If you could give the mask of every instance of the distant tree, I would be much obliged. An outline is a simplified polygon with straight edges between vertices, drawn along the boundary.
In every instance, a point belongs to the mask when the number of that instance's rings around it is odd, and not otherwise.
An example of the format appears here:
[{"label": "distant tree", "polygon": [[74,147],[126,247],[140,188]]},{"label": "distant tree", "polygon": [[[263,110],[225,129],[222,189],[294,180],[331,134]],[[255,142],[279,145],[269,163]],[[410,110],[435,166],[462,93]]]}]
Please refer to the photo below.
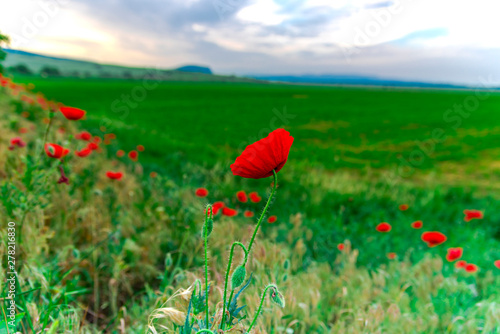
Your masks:
[{"label": "distant tree", "polygon": [[19,64],[15,66],[13,66],[8,68],[8,71],[14,73],[25,75],[32,75],[33,73],[29,67],[24,64]]},{"label": "distant tree", "polygon": [[128,79],[133,79],[133,76],[131,72],[129,71],[124,71],[123,74],[123,78]]},{"label": "distant tree", "polygon": [[[9,39],[7,36],[3,35],[0,32],[0,62],[1,62],[5,59],[7,54],[2,50],[2,46],[8,43],[9,43]],[[0,73],[3,73],[3,68],[1,64],[0,65]]]},{"label": "distant tree", "polygon": [[43,77],[54,77],[61,76],[61,74],[58,68],[49,66],[44,66],[40,71],[40,75]]}]

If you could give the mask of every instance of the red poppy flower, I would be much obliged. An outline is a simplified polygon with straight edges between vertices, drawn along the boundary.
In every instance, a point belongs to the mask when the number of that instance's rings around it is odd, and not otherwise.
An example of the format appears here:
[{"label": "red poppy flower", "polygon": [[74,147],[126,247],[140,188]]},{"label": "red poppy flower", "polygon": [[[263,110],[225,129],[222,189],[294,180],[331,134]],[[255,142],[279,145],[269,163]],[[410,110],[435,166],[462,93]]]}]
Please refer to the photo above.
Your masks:
[{"label": "red poppy flower", "polygon": [[91,150],[97,150],[99,148],[98,144],[94,143],[95,142],[91,142],[87,145],[87,149],[88,148]]},{"label": "red poppy flower", "polygon": [[196,188],[195,195],[198,197],[206,197],[208,194],[209,193],[207,189],[205,188],[198,188],[197,190]]},{"label": "red poppy flower", "polygon": [[246,203],[248,200],[247,196],[245,192],[241,190],[236,193],[236,196],[238,200],[239,201],[243,203]]},{"label": "red poppy flower", "polygon": [[64,134],[66,131],[67,130],[63,127],[60,127],[58,130],[59,133]]},{"label": "red poppy flower", "polygon": [[22,117],[24,118],[28,118],[30,115],[30,113],[26,111],[23,111],[21,114]]},{"label": "red poppy flower", "polygon": [[392,228],[392,227],[389,223],[385,222],[382,222],[376,226],[376,230],[379,232],[389,232]]},{"label": "red poppy flower", "polygon": [[219,201],[214,203],[213,204],[212,206],[213,210],[213,214],[214,216],[218,214],[219,210],[223,208],[224,206],[225,208],[225,204],[223,202]]},{"label": "red poppy flower", "polygon": [[92,139],[92,142],[98,144],[100,144],[102,142],[102,138],[98,136],[94,136]]},{"label": "red poppy flower", "polygon": [[150,174],[151,179],[152,178],[156,178],[157,176],[157,172],[152,171]]},{"label": "red poppy flower", "polygon": [[20,127],[22,128],[19,128],[19,133],[24,134],[28,132],[28,129],[24,127]]},{"label": "red poppy flower", "polygon": [[90,133],[86,131],[83,131],[75,135],[75,139],[87,141],[89,141],[92,137]]},{"label": "red poppy flower", "polygon": [[448,262],[452,262],[457,260],[461,258],[463,253],[463,249],[460,247],[456,248],[449,248],[447,251],[446,259]]},{"label": "red poppy flower", "polygon": [[258,194],[257,192],[251,192],[250,194],[249,192],[249,197],[251,202],[255,203],[259,203],[262,199]]},{"label": "red poppy flower", "polygon": [[138,152],[134,150],[133,150],[129,152],[128,155],[129,158],[134,161],[137,161],[138,157]]},{"label": "red poppy flower", "polygon": [[[237,215],[237,211],[234,209],[229,208],[227,207],[223,207],[222,210],[222,214],[226,216],[233,217],[231,216],[235,216]],[[215,213],[215,210],[214,211]]]},{"label": "red poppy flower", "polygon": [[387,254],[387,258],[393,260],[391,259],[395,259],[397,255],[397,254],[393,252],[391,252]]},{"label": "red poppy flower", "polygon": [[118,150],[116,154],[118,158],[119,157],[123,157],[125,155],[125,151],[121,150]]},{"label": "red poppy flower", "polygon": [[409,205],[407,204],[401,204],[399,207],[399,208],[401,211],[405,211],[409,209]]},{"label": "red poppy flower", "polygon": [[467,222],[471,221],[473,219],[483,219],[484,216],[482,212],[478,210],[464,210],[463,212],[465,215],[464,220]]},{"label": "red poppy flower", "polygon": [[86,147],[79,151],[75,151],[75,155],[77,155],[79,157],[86,157],[93,151],[90,148]]},{"label": "red poppy flower", "polygon": [[345,245],[343,243],[339,243],[337,246],[337,247],[339,251],[343,251],[345,249]]},{"label": "red poppy flower", "polygon": [[277,216],[273,215],[274,216],[270,216],[267,221],[269,222],[267,223],[273,223],[277,221]]},{"label": "red poppy flower", "polygon": [[69,120],[79,120],[83,118],[86,112],[83,110],[77,108],[71,107],[62,106],[60,109],[61,113]]},{"label": "red poppy flower", "polygon": [[494,261],[495,268],[496,266],[499,270],[500,268],[500,260],[498,260]]},{"label": "red poppy flower", "polygon": [[144,146],[143,145],[139,145],[135,148],[137,148],[137,150],[141,152],[145,150]]},{"label": "red poppy flower", "polygon": [[56,144],[50,143],[46,143],[45,146],[45,151],[47,155],[48,156],[52,158],[60,159],[67,155],[70,151],[69,149],[64,148],[61,146]]},{"label": "red poppy flower", "polygon": [[245,211],[244,212],[244,216],[249,218],[254,216],[254,213],[251,211],[247,210]]},{"label": "red poppy flower", "polygon": [[107,173],[106,171],[106,176],[110,179],[116,180],[120,180],[123,176],[124,174],[121,172],[116,172],[108,171]]},{"label": "red poppy flower", "polygon": [[479,269],[477,265],[470,263],[468,264],[464,267],[464,268],[466,272],[471,273],[476,273]]},{"label": "red poppy flower", "polygon": [[235,162],[230,166],[233,174],[246,178],[251,178],[256,179],[265,178],[273,175],[273,169],[276,173],[280,171],[287,161],[288,155],[294,139],[285,129],[276,129],[266,137],[252,144],[247,146],[240,156],[236,158]]},{"label": "red poppy flower", "polygon": [[26,146],[26,144],[20,137],[16,137],[12,139],[11,140],[10,142],[11,146],[24,147]]},{"label": "red poppy flower", "polygon": [[464,268],[465,268],[466,264],[467,265],[466,261],[462,260],[460,260],[455,263],[455,268],[459,269]]},{"label": "red poppy flower", "polygon": [[434,247],[443,243],[447,240],[447,238],[443,233],[434,231],[427,231],[429,232],[424,232],[421,237],[421,239],[425,242],[426,242],[429,247]]},{"label": "red poppy flower", "polygon": [[421,221],[416,221],[412,223],[411,226],[411,227],[415,229],[419,229],[423,227],[423,222]]}]

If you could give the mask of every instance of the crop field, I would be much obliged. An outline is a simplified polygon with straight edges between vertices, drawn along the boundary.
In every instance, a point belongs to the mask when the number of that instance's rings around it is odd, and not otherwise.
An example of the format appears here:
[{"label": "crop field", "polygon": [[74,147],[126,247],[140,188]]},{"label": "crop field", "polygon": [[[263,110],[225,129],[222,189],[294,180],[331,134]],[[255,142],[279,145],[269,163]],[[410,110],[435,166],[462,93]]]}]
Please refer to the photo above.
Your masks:
[{"label": "crop field", "polygon": [[[157,81],[154,76],[136,80],[18,77],[0,89],[0,216],[16,225],[17,314],[15,328],[22,333],[194,333],[198,332],[253,333],[500,333],[500,93],[491,91],[312,86],[263,83]],[[294,138],[285,166],[277,174],[277,183],[270,178],[248,179],[233,175],[230,167],[244,148],[282,127]],[[226,303],[225,272],[232,241],[252,245],[254,228],[270,194],[271,200],[248,260],[237,248],[231,273],[240,262],[246,269],[244,294],[229,297],[245,308],[238,312]],[[205,248],[206,206],[222,201],[226,209],[213,216],[213,231]],[[50,100],[87,111],[79,121],[68,120]],[[74,155],[90,145],[74,136],[88,130],[96,147],[85,158]],[[46,143],[58,144],[71,151],[61,162],[44,149]],[[4,298],[8,289],[8,272],[0,274]],[[266,285],[273,293],[271,299],[260,299]],[[0,247],[1,258],[8,258],[7,242]],[[203,300],[207,282],[211,287],[207,304]],[[208,250],[208,280],[203,271]],[[3,312],[8,315],[9,302],[4,299]],[[108,171],[124,173],[116,180]],[[9,236],[7,228],[1,230],[3,241]],[[246,197],[255,191],[260,198]]]}]

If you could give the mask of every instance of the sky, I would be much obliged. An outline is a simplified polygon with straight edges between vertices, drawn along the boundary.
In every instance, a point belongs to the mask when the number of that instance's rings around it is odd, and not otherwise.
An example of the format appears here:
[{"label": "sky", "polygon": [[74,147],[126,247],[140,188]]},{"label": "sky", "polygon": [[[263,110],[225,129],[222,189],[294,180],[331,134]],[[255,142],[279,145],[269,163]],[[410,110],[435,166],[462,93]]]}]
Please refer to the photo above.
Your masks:
[{"label": "sky", "polygon": [[0,13],[0,32],[11,36],[11,48],[38,53],[96,61],[102,63],[161,68],[174,68],[189,64],[209,66],[215,73],[243,75],[335,74],[373,76],[392,79],[475,85],[491,82],[500,83],[500,22],[498,18],[500,0],[396,0],[392,1],[376,0],[20,0],[5,2]]}]

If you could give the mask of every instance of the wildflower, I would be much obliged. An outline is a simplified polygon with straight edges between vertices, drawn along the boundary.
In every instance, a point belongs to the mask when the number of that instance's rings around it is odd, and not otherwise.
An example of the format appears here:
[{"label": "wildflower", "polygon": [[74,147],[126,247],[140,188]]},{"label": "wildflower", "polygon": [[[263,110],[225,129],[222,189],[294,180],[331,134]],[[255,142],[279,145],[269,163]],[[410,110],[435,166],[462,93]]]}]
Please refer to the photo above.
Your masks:
[{"label": "wildflower", "polygon": [[195,195],[198,197],[206,197],[208,194],[209,193],[207,189],[205,188],[198,188],[197,190],[196,188]]},{"label": "wildflower", "polygon": [[247,196],[245,192],[241,190],[237,192],[236,196],[238,200],[239,201],[243,203],[246,203],[248,200]]},{"label": "wildflower", "polygon": [[288,157],[289,151],[293,142],[294,138],[290,136],[289,132],[283,129],[276,129],[266,137],[252,144],[247,146],[240,156],[236,158],[235,162],[230,166],[233,174],[246,178],[252,178],[254,179],[265,178],[273,175],[273,169],[277,174],[286,163]]},{"label": "wildflower", "polygon": [[237,215],[237,211],[234,209],[229,208],[227,207],[223,207],[222,210],[222,214],[229,217],[232,217]]},{"label": "wildflower", "polygon": [[462,260],[460,260],[455,263],[455,268],[459,269],[464,268],[465,268],[466,264],[467,265],[466,261]]},{"label": "wildflower", "polygon": [[483,212],[482,212],[478,210],[464,210],[463,213],[465,214],[464,221],[467,222],[468,222],[474,219],[483,219],[484,216]]},{"label": "wildflower", "polygon": [[138,159],[138,152],[134,150],[133,150],[128,153],[128,157],[133,161],[137,161]]},{"label": "wildflower", "polygon": [[343,251],[345,249],[345,245],[343,243],[339,243],[337,246],[337,247],[339,251]]},{"label": "wildflower", "polygon": [[247,210],[245,211],[244,212],[244,217],[248,217],[249,218],[254,216],[254,213],[252,211],[248,210]]},{"label": "wildflower", "polygon": [[500,268],[500,260],[498,260],[494,261],[495,268],[496,266],[499,270]]},{"label": "wildflower", "polygon": [[75,135],[75,139],[86,141],[89,141],[92,137],[90,133],[86,131],[83,131]]},{"label": "wildflower", "polygon": [[399,208],[401,211],[405,211],[409,209],[409,205],[407,204],[401,204],[399,207]]},{"label": "wildflower", "polygon": [[393,260],[391,259],[395,259],[397,255],[397,254],[393,252],[391,252],[387,254],[387,258]]},{"label": "wildflower", "polygon": [[12,139],[11,138],[10,144],[11,146],[16,147],[16,146],[21,148],[26,146],[26,144],[20,137],[16,137]]},{"label": "wildflower", "polygon": [[91,150],[97,150],[99,148],[98,144],[94,143],[95,142],[91,142],[87,145],[87,149],[88,148]]},{"label": "wildflower", "polygon": [[123,150],[118,150],[116,154],[117,157],[123,157],[125,155],[125,151]]},{"label": "wildflower", "polygon": [[48,156],[52,158],[60,159],[67,155],[70,151],[70,150],[63,147],[59,145],[51,143],[46,143],[45,146],[45,151],[47,155]]},{"label": "wildflower", "polygon": [[412,223],[411,226],[411,227],[415,229],[419,229],[423,227],[423,222],[421,221],[416,221]]},{"label": "wildflower", "polygon": [[28,129],[24,127],[20,127],[22,128],[19,128],[19,133],[24,134],[28,132]]},{"label": "wildflower", "polygon": [[277,221],[277,216],[273,215],[269,217],[267,221],[269,222],[267,223],[273,223]]},{"label": "wildflower", "polygon": [[421,239],[425,242],[426,242],[429,247],[434,247],[443,243],[447,240],[447,238],[444,234],[440,232],[431,231],[429,232],[424,232],[421,237]]},{"label": "wildflower", "polygon": [[152,171],[150,174],[151,179],[152,178],[156,178],[157,176],[157,172]]},{"label": "wildflower", "polygon": [[139,145],[136,147],[138,151],[143,152],[145,149],[143,145]]},{"label": "wildflower", "polygon": [[477,265],[470,263],[468,264],[464,267],[464,268],[466,272],[471,273],[476,273],[479,269]]},{"label": "wildflower", "polygon": [[381,222],[383,223],[378,224],[376,228],[377,231],[380,232],[389,232],[392,228],[392,227],[389,223],[385,222]]},{"label": "wildflower", "polygon": [[69,120],[79,120],[83,118],[86,112],[83,110],[76,108],[63,106],[59,108],[59,109],[64,116],[66,118]]},{"label": "wildflower", "polygon": [[250,201],[254,203],[258,203],[260,202],[262,198],[259,196],[257,192],[251,192],[249,195]]},{"label": "wildflower", "polygon": [[456,248],[449,248],[447,251],[446,259],[448,262],[452,262],[457,260],[461,258],[463,253],[463,249],[460,247]]},{"label": "wildflower", "polygon": [[75,155],[77,155],[79,157],[87,157],[92,151],[93,150],[88,147],[87,147],[83,148],[83,149],[79,151],[75,151]]},{"label": "wildflower", "polygon": [[108,171],[107,170],[106,175],[109,179],[118,180],[120,180],[122,178],[124,174],[121,172],[116,172]]},{"label": "wildflower", "polygon": [[223,202],[219,201],[214,203],[213,204],[212,206],[213,212],[214,217],[216,215],[217,215],[219,210],[225,207],[225,204]]}]

